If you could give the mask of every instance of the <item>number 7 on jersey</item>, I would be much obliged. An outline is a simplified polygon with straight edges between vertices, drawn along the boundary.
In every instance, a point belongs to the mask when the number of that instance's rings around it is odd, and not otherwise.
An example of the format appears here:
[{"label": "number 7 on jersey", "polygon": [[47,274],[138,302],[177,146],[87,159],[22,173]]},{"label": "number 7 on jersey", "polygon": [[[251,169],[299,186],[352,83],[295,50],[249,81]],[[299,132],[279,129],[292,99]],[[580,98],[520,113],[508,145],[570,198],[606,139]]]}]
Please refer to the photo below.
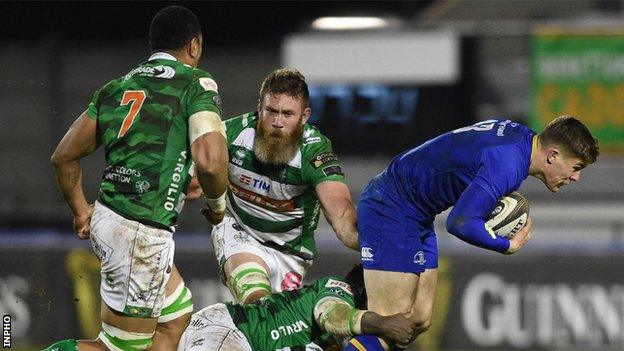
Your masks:
[{"label": "number 7 on jersey", "polygon": [[146,96],[145,92],[141,90],[129,90],[124,92],[120,106],[123,106],[131,103],[130,109],[127,114],[124,118],[120,129],[118,135],[118,139],[124,136],[133,123],[136,116],[140,110],[145,100]]}]

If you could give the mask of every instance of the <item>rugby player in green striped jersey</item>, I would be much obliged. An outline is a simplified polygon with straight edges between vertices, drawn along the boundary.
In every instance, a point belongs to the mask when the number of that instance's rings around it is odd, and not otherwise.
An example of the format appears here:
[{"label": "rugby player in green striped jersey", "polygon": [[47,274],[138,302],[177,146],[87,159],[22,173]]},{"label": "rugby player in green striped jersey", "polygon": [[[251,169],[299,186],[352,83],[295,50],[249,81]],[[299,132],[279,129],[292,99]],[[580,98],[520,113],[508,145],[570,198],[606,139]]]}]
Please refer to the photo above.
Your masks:
[{"label": "rugby player in green striped jersey", "polygon": [[317,253],[314,234],[322,210],[339,239],[349,248],[358,250],[356,216],[341,166],[329,140],[315,127],[307,123],[311,113],[308,88],[303,75],[295,69],[278,69],[267,76],[261,85],[257,110],[225,121],[229,156],[229,189],[227,193],[227,210],[224,220],[212,229],[212,239],[222,278],[238,302],[248,303],[271,293],[299,288]]}]

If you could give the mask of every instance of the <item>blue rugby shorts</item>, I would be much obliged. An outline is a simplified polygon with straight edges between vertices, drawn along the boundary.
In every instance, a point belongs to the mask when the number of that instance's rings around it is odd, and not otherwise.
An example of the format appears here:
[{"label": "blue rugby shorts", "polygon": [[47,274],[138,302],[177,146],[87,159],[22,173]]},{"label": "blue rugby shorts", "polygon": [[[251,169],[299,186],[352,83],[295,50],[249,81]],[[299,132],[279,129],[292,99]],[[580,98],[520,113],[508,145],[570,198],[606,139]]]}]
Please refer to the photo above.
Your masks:
[{"label": "blue rugby shorts", "polygon": [[365,269],[404,272],[419,274],[428,269],[438,268],[438,252],[436,235],[432,224],[424,227],[413,219],[413,214],[409,213],[413,209],[397,200],[397,196],[389,192],[380,182],[379,178],[373,178],[363,192],[357,207],[359,239],[362,263]]}]

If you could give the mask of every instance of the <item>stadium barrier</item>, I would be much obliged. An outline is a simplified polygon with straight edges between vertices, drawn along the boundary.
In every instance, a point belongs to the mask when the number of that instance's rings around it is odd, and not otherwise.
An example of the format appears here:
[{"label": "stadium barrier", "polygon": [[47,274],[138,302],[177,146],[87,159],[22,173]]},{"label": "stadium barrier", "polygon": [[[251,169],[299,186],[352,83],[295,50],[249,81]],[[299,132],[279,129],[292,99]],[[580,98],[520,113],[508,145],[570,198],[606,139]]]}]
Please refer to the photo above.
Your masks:
[{"label": "stadium barrier", "polygon": [[[442,259],[432,329],[417,341],[421,349],[429,350],[474,348],[495,349],[550,349],[583,350],[601,348],[623,349],[624,345],[624,277],[618,267],[624,266],[624,255],[596,256],[583,255],[563,256],[530,255],[502,256],[472,256],[453,254]],[[73,337],[93,338],[99,330],[99,263],[87,247],[47,250],[21,249],[0,249],[0,315],[10,316],[12,323],[11,337],[14,345],[43,345],[55,340]],[[176,256],[176,263],[192,291],[196,309],[219,301],[230,300],[229,292],[219,281],[216,262],[211,252],[184,251],[179,249]],[[325,253],[318,257],[307,281],[326,274],[345,274],[358,259],[357,253]]]}]

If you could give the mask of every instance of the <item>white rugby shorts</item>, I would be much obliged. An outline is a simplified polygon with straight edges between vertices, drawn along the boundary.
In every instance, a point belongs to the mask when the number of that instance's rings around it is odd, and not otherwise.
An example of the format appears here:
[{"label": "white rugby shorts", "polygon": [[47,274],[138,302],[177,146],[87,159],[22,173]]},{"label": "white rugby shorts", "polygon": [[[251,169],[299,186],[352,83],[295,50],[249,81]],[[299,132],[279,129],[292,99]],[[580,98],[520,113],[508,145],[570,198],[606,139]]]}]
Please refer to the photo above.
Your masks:
[{"label": "white rugby shorts", "polygon": [[244,334],[236,327],[225,305],[221,303],[217,303],[201,310],[192,315],[191,320],[181,337],[178,348],[178,351],[253,351]]},{"label": "white rugby shorts", "polygon": [[212,241],[217,261],[219,262],[221,279],[225,283],[224,270],[224,265],[227,259],[233,255],[239,253],[250,253],[260,257],[267,265],[269,269],[269,276],[272,292],[278,292],[298,289],[301,285],[307,271],[312,266],[313,260],[305,260],[297,256],[284,253],[271,247],[266,246],[245,231],[242,226],[238,224],[233,216],[226,212],[224,220],[212,228]]},{"label": "white rugby shorts", "polygon": [[109,307],[128,316],[148,318],[160,316],[165,297],[165,287],[172,269],[175,247],[172,233],[166,230],[145,225],[125,218],[100,203],[96,202],[91,221],[91,229],[90,238],[93,250],[101,263],[101,280],[100,293],[103,300]]}]

